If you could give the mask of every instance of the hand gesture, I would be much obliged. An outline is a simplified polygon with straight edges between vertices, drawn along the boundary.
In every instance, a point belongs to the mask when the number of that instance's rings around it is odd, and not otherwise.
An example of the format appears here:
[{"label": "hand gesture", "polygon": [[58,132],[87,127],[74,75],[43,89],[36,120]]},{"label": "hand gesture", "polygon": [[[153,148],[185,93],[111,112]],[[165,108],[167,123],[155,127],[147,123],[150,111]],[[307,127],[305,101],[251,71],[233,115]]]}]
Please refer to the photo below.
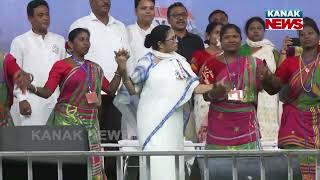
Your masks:
[{"label": "hand gesture", "polygon": [[27,73],[21,70],[19,71],[14,75],[13,80],[14,82],[17,86],[17,88],[20,88],[24,94],[26,92],[27,88],[30,84],[31,83],[30,74]]},{"label": "hand gesture", "polygon": [[31,115],[32,111],[31,106],[27,100],[22,100],[24,101],[20,101],[19,104],[20,114],[25,116],[27,115]]},{"label": "hand gesture", "polygon": [[129,58],[129,53],[128,51],[124,49],[120,49],[120,50],[114,52],[115,54],[115,58],[118,65],[118,68],[120,72],[126,71],[127,67],[127,62]]},{"label": "hand gesture", "polygon": [[260,78],[260,80],[262,80],[271,75],[272,73],[268,67],[265,60],[263,60],[263,65],[257,67],[257,74]]}]

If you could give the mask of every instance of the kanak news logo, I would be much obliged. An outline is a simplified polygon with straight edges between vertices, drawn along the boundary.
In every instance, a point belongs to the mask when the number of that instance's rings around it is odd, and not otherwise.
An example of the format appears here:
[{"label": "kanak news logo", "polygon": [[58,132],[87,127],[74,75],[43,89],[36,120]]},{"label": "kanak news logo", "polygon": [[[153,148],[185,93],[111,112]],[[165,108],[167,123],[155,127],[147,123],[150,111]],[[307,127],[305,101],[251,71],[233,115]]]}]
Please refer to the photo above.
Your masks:
[{"label": "kanak news logo", "polygon": [[266,13],[266,17],[265,22],[266,26],[266,30],[302,30],[303,28],[303,14],[302,10],[267,10]]}]

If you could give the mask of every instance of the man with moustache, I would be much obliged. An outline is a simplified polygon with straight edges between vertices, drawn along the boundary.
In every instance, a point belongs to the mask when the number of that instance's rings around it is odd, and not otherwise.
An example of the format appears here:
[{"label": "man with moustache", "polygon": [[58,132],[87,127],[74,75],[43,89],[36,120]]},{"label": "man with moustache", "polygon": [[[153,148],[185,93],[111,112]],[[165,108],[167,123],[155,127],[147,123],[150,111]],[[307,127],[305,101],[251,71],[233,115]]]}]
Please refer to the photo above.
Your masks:
[{"label": "man with moustache", "polygon": [[188,32],[186,28],[187,26],[187,22],[189,14],[188,13],[187,9],[182,3],[178,2],[174,3],[168,7],[167,15],[168,23],[170,24],[176,35],[178,40],[178,48],[177,53],[178,53],[186,58],[189,63],[191,62],[192,54],[197,50],[205,49],[204,48],[203,40],[197,35],[189,32]]},{"label": "man with moustache", "polygon": [[[91,46],[88,53],[84,58],[89,59],[98,64],[102,67],[105,76],[110,82],[114,76],[119,74],[117,72],[117,65],[114,52],[122,48],[130,51],[126,29],[124,24],[113,17],[109,13],[111,6],[111,0],[89,0],[92,12],[88,15],[77,20],[72,24],[69,31],[70,31],[76,28],[87,28],[90,32],[90,38]],[[109,133],[106,131],[116,132],[116,135],[120,135],[121,125],[121,114],[117,108],[113,104],[114,95],[107,95],[102,92],[102,103],[99,110],[99,118],[102,137],[102,143],[117,143],[121,137],[108,137]],[[107,175],[109,179],[116,179],[116,163],[115,158],[107,158],[105,162],[105,167]]]}]

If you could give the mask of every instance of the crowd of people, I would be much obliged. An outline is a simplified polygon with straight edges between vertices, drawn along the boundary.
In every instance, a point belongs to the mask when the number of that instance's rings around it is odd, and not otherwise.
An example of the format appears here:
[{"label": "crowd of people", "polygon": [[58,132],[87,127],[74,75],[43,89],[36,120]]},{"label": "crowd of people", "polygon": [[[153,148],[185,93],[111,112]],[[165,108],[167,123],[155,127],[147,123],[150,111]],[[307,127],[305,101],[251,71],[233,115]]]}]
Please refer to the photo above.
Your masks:
[{"label": "crowd of people", "polygon": [[[48,31],[50,23],[50,9],[46,0],[31,0],[27,7],[27,15],[32,28],[12,41],[10,53],[0,53],[0,126],[56,125],[79,125],[85,127],[88,132],[90,150],[97,151],[101,150],[101,129],[117,129],[126,132],[121,139],[138,140],[141,150],[148,151],[175,150],[183,150],[185,140],[204,143],[207,150],[225,150],[262,149],[271,145],[284,149],[320,149],[319,125],[320,103],[320,66],[320,32],[316,23],[312,18],[304,17],[303,30],[298,31],[299,45],[293,44],[292,38],[284,37],[282,49],[278,50],[272,42],[265,38],[265,21],[259,17],[250,17],[243,28],[247,38],[243,42],[241,28],[230,22],[227,13],[222,10],[214,10],[209,16],[204,40],[198,35],[187,31],[188,9],[179,1],[170,5],[167,12],[168,25],[154,25],[155,7],[155,0],[135,0],[135,11],[137,23],[127,26],[110,15],[111,0],[89,0],[92,13],[77,20],[70,27],[67,43],[62,36]],[[175,178],[175,157],[151,157],[151,180]],[[103,165],[101,156],[91,157],[93,179],[98,180],[112,176],[112,159]],[[300,168],[304,180],[314,180],[316,159],[312,156],[299,156]],[[147,179],[146,173],[141,169],[139,179]],[[140,168],[144,168],[144,159],[140,159]]]}]

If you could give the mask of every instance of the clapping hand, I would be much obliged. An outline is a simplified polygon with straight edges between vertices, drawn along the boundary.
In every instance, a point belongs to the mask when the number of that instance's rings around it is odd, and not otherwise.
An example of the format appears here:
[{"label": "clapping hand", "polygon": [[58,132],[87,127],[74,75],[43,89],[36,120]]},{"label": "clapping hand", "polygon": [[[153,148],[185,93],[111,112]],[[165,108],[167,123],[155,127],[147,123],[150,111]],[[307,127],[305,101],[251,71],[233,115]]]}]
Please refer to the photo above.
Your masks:
[{"label": "clapping hand", "polygon": [[271,76],[272,76],[272,73],[268,67],[265,60],[263,60],[263,65],[259,66],[258,65],[257,72],[260,78],[261,81],[262,79],[262,81]]}]

